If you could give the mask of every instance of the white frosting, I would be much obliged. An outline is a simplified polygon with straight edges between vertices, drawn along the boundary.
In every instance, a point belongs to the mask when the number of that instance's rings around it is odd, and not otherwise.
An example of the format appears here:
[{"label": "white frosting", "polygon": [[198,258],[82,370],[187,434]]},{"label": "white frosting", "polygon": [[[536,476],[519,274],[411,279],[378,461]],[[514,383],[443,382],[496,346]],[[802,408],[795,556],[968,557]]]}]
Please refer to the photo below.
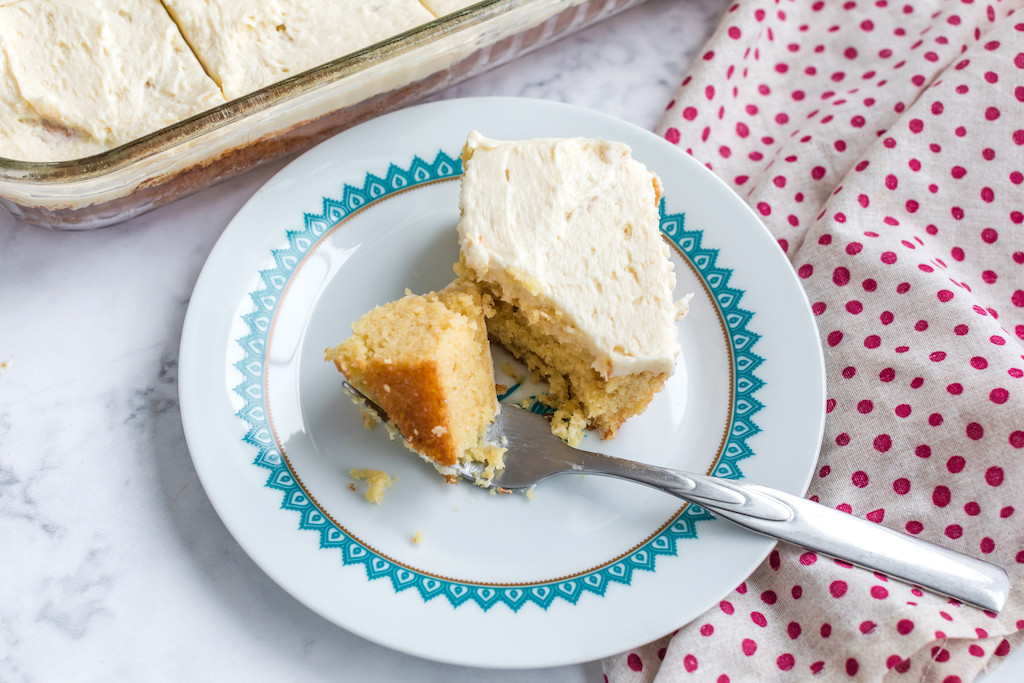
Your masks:
[{"label": "white frosting", "polygon": [[31,161],[53,161],[77,158],[104,151],[225,102],[215,83],[206,75],[158,0],[25,0],[0,4],[0,156]]},{"label": "white frosting", "polygon": [[675,324],[679,312],[673,300],[675,277],[668,250],[659,230],[656,176],[630,157],[630,148],[622,143],[578,138],[505,142],[490,140],[473,131],[466,145],[472,151],[462,182],[459,234],[462,257],[480,280],[501,284],[504,292],[528,307],[542,306],[564,313],[565,334],[595,354],[594,368],[605,377],[649,371],[672,372],[679,349]]},{"label": "white frosting", "polygon": [[417,0],[223,0],[162,0],[207,71],[219,83],[227,99],[233,99],[418,26],[436,18]]},{"label": "white frosting", "polygon": [[437,17],[442,17],[477,3],[480,0],[422,0],[422,4]]}]

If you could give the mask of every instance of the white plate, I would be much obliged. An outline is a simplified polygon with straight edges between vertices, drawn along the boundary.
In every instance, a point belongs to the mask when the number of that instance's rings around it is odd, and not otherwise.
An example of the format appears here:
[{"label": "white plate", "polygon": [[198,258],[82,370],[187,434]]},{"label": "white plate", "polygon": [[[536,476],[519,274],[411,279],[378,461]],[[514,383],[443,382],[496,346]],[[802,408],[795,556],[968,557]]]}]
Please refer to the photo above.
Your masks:
[{"label": "white plate", "polygon": [[[677,371],[646,413],[628,422],[610,443],[589,436],[584,446],[644,461],[751,480],[795,493],[805,492],[820,446],[825,398],[821,349],[808,303],[785,257],[749,208],[699,163],[652,134],[605,115],[557,103],[519,99],[488,98],[437,102],[383,116],[324,142],[282,170],[239,211],[213,250],[196,285],[184,326],[180,357],[180,409],[194,464],[213,505],[242,548],[284,589],[327,619],[373,641],[426,658],[474,666],[539,667],[591,660],[648,642],[695,618],[746,578],[773,547],[773,541],[743,531],[654,490],[617,480],[568,476],[540,484],[532,501],[521,495],[493,496],[470,485],[449,486],[428,466],[378,430],[368,431],[340,388],[341,377],[322,352],[346,338],[351,321],[375,305],[399,297],[406,287],[420,293],[448,283],[457,254],[459,151],[470,129],[504,139],[576,135],[621,140],[662,179],[665,189],[662,227],[674,245],[679,294],[696,292],[688,317],[679,325],[682,351]],[[378,507],[349,489],[351,467],[377,467],[399,478]],[[421,530],[422,545],[410,541]]]}]

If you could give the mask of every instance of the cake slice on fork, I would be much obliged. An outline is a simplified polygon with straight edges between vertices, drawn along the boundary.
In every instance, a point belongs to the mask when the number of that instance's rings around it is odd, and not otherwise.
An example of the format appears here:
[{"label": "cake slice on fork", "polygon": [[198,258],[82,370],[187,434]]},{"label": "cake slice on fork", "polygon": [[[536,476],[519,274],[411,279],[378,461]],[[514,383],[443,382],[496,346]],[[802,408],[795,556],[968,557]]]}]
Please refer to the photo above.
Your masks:
[{"label": "cake slice on fork", "polygon": [[449,480],[454,481],[454,466],[461,461],[477,461],[485,463],[484,479],[501,467],[502,448],[485,442],[486,429],[498,412],[493,367],[485,325],[490,303],[472,283],[454,283],[439,292],[404,297],[371,310],[352,324],[353,335],[336,347],[325,350],[325,359],[334,363],[352,385],[383,407],[407,447],[435,466]]}]

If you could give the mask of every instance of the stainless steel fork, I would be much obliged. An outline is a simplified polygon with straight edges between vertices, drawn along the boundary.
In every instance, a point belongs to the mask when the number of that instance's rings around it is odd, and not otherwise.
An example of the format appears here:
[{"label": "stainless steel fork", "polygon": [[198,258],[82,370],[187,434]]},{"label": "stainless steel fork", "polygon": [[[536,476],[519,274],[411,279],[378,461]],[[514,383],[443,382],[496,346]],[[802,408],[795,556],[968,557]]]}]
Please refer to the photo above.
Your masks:
[{"label": "stainless steel fork", "polygon": [[[488,440],[506,446],[504,465],[489,482],[489,486],[509,490],[526,489],[551,476],[565,473],[607,475],[642,483],[678,497],[752,531],[866,568],[997,613],[1008,599],[1009,585],[1007,573],[1000,567],[788,493],[761,486],[660,467],[572,448],[553,435],[546,418],[506,403],[488,430]],[[479,463],[458,464],[459,475],[478,483],[483,466]],[[381,408],[346,383],[346,387],[384,420],[388,417]]]}]

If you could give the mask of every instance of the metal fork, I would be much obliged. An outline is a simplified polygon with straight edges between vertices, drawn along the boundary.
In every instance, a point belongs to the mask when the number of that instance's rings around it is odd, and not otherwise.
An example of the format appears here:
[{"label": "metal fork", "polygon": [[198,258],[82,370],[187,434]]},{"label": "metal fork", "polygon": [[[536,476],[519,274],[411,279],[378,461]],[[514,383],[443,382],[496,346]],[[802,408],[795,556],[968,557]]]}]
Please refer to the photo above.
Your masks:
[{"label": "metal fork", "polygon": [[[488,430],[487,440],[505,446],[504,468],[495,473],[488,486],[509,490],[527,489],[550,476],[567,473],[604,475],[621,478],[648,485],[699,506],[721,517],[755,532],[869,569],[975,606],[998,613],[1008,598],[1009,582],[1006,572],[1000,567],[788,493],[755,484],[741,483],[622,459],[570,447],[551,433],[547,419],[514,405],[505,404]],[[478,483],[483,464],[473,462],[455,466],[460,476]],[[382,408],[346,383],[346,388],[384,421],[388,416]]]}]

